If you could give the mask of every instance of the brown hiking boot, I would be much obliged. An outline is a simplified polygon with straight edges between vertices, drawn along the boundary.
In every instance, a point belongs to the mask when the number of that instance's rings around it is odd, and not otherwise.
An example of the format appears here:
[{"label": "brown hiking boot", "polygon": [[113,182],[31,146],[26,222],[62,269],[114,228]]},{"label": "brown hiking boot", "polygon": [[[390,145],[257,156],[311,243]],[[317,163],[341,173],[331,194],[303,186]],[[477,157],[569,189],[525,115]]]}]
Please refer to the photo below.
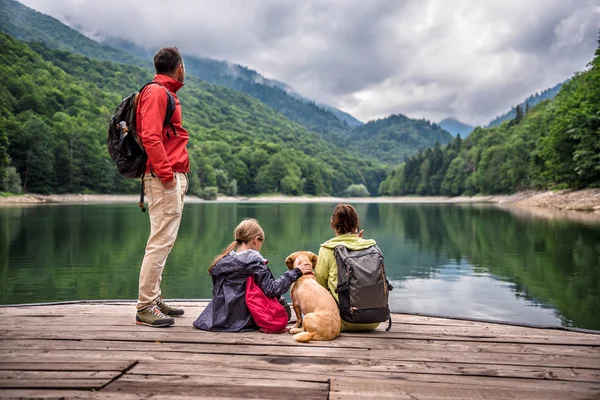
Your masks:
[{"label": "brown hiking boot", "polygon": [[157,306],[150,306],[145,308],[138,310],[136,316],[136,324],[141,325],[145,325],[153,327],[167,327],[174,324],[174,319],[164,314],[160,310]]},{"label": "brown hiking boot", "polygon": [[156,300],[156,304],[162,313],[168,316],[180,316],[184,314],[184,310],[175,308],[168,305],[163,301],[162,296]]}]

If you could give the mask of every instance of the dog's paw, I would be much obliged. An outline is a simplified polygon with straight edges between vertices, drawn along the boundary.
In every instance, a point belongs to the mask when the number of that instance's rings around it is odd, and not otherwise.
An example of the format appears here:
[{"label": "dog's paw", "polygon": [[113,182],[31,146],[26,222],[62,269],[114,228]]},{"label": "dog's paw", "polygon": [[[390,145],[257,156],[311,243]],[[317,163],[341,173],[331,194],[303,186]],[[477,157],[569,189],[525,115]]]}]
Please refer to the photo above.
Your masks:
[{"label": "dog's paw", "polygon": [[300,328],[291,328],[289,331],[290,334],[296,334],[304,331],[304,329]]}]

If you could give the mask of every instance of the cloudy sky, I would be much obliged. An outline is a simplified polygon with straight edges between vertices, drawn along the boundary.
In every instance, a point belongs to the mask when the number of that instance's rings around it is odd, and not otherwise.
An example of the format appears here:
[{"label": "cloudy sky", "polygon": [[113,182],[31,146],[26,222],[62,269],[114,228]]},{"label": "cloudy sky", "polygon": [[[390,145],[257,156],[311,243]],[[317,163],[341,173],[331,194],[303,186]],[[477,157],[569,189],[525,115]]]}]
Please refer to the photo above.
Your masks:
[{"label": "cloudy sky", "polygon": [[270,78],[285,82],[307,97],[336,106],[364,121],[396,113],[437,121],[450,115],[473,124],[484,124],[535,92],[551,87],[585,68],[594,55],[600,26],[600,0],[301,0],[223,0],[217,1],[149,0],[130,1],[116,0],[20,0],[26,5],[64,21],[83,27],[89,36],[111,33],[148,47],[176,45],[186,53],[220,59],[247,66]]}]

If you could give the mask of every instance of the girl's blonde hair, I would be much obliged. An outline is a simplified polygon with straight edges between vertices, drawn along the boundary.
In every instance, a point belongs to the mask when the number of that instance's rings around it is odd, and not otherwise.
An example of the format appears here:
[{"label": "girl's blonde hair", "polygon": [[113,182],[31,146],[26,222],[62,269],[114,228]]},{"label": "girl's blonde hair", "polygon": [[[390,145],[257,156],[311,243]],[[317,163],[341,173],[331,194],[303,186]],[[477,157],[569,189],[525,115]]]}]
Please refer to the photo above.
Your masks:
[{"label": "girl's blonde hair", "polygon": [[265,235],[257,220],[252,218],[246,218],[234,229],[234,241],[223,250],[223,252],[214,259],[208,270],[210,272],[215,265],[223,258],[232,251],[236,249],[238,245],[249,242],[257,237],[260,241],[264,241]]}]

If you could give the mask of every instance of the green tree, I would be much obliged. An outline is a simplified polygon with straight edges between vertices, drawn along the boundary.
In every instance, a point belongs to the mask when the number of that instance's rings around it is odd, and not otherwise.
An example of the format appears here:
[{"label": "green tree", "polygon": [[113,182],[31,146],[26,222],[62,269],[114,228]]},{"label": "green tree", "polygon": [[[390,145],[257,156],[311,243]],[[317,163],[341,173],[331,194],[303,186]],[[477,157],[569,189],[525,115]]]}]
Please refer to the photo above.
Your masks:
[{"label": "green tree", "polygon": [[361,184],[353,184],[344,190],[343,195],[346,197],[366,197],[370,196],[370,194],[365,185]]}]

